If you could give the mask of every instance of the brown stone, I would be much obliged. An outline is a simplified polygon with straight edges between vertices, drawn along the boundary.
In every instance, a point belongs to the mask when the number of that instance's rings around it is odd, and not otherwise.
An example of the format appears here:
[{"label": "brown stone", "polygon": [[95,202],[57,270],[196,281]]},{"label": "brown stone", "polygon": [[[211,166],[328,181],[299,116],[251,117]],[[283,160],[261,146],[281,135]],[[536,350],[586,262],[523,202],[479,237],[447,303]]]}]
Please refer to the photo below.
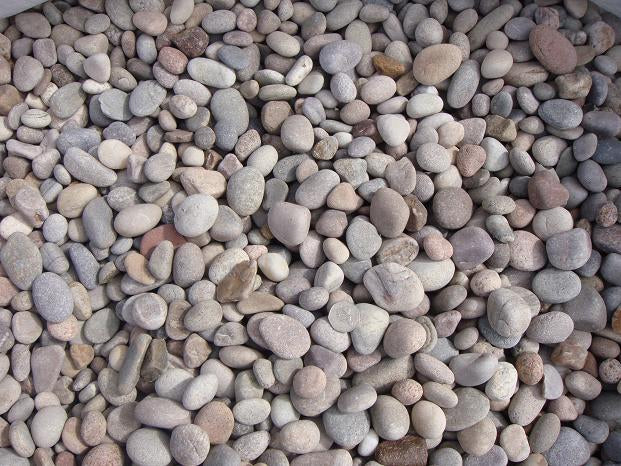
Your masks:
[{"label": "brown stone", "polygon": [[250,261],[244,261],[234,266],[232,270],[218,283],[216,290],[216,295],[219,302],[224,303],[241,301],[248,297],[253,290],[255,278],[257,271],[257,263],[255,259]]},{"label": "brown stone", "polygon": [[71,315],[68,318],[61,322],[57,323],[47,322],[47,329],[51,336],[55,338],[60,341],[68,342],[75,338],[79,331],[78,325],[78,321],[75,316]]},{"label": "brown stone", "polygon": [[515,140],[517,136],[517,129],[514,121],[510,119],[497,115],[490,115],[485,118],[486,122],[486,136],[490,136],[502,142],[510,142]]},{"label": "brown stone", "polygon": [[379,444],[375,451],[375,459],[384,466],[426,466],[428,454],[425,440],[417,436],[411,435],[407,435],[401,439],[394,441],[384,441]]},{"label": "brown stone", "polygon": [[81,369],[87,367],[94,358],[94,350],[92,346],[85,344],[72,344],[69,349],[69,354],[72,361],[74,365],[77,369]]},{"label": "brown stone", "polygon": [[421,399],[423,395],[423,388],[420,383],[413,379],[404,379],[395,383],[391,389],[391,394],[403,404],[406,406],[412,405]]},{"label": "brown stone", "polygon": [[258,292],[253,292],[246,298],[237,304],[237,310],[244,315],[254,314],[264,312],[278,311],[284,306],[284,302],[277,297],[269,293],[257,291]]},{"label": "brown stone", "polygon": [[617,223],[618,217],[618,210],[616,206],[613,202],[609,201],[600,207],[597,213],[596,220],[597,224],[603,227],[608,227],[612,226]]},{"label": "brown stone", "polygon": [[555,74],[564,74],[573,72],[577,63],[577,55],[573,46],[569,40],[554,28],[547,25],[539,24],[532,29],[529,36],[529,41],[530,47],[534,55],[547,70]]},{"label": "brown stone", "polygon": [[71,417],[65,422],[61,436],[63,444],[67,450],[77,455],[80,455],[87,451],[89,447],[83,440],[80,435],[81,423],[80,418],[75,417]]},{"label": "brown stone", "polygon": [[269,101],[262,107],[261,114],[261,121],[266,131],[272,134],[278,134],[282,124],[287,117],[293,114],[291,107],[286,101]]},{"label": "brown stone", "polygon": [[481,146],[469,144],[464,144],[459,150],[456,156],[456,165],[461,175],[465,177],[471,177],[484,165],[486,158],[485,150]]},{"label": "brown stone", "polygon": [[361,197],[357,195],[353,187],[350,183],[344,182],[333,188],[333,189],[328,196],[327,201],[327,206],[330,208],[340,210],[349,213],[353,212],[362,206],[364,202]]},{"label": "brown stone", "polygon": [[450,44],[435,44],[422,49],[415,57],[413,64],[413,68],[414,78],[420,83],[426,85],[435,85],[443,81],[448,78],[456,72],[460,65],[462,60],[462,52],[456,45]]},{"label": "brown stone", "polygon": [[582,71],[578,71],[578,72],[566,74],[558,77],[555,79],[555,83],[558,89],[559,97],[570,100],[584,98],[588,95],[592,85],[592,79],[590,73]]},{"label": "brown stone", "polygon": [[[539,25],[545,25],[550,27],[555,30],[560,27],[560,17],[559,13],[556,9],[544,6],[542,6],[535,9],[534,14],[534,21]],[[554,3],[546,2],[551,5]],[[540,4],[545,2],[539,2]]]},{"label": "brown stone", "polygon": [[168,71],[173,74],[177,75],[182,74],[185,70],[188,60],[185,54],[179,50],[171,47],[163,47],[160,51],[158,56],[158,60],[161,65]]},{"label": "brown stone", "polygon": [[453,253],[453,248],[450,242],[443,237],[438,233],[432,233],[425,236],[423,243],[423,247],[427,255],[431,260],[438,261],[442,261],[450,258]]},{"label": "brown stone", "polygon": [[404,64],[397,60],[382,53],[373,56],[372,61],[374,66],[379,73],[393,78],[397,78],[404,74],[406,70]]},{"label": "brown stone", "polygon": [[371,119],[365,119],[354,125],[352,129],[352,135],[354,138],[364,136],[370,137],[372,139],[377,143],[382,141],[376,126],[375,120]]},{"label": "brown stone", "polygon": [[585,360],[585,363],[582,369],[582,371],[586,372],[593,376],[593,377],[598,378],[598,363],[595,357],[592,353],[588,352],[587,351],[587,356]]},{"label": "brown stone", "polygon": [[427,222],[427,218],[428,214],[426,208],[415,195],[410,195],[404,196],[404,200],[408,206],[410,213],[410,215],[406,226],[406,230],[411,232],[414,231],[419,231]]},{"label": "brown stone", "polygon": [[50,67],[52,74],[52,81],[60,88],[67,84],[75,81],[75,78],[71,72],[63,65],[58,62]]},{"label": "brown stone", "polygon": [[583,368],[587,357],[587,350],[581,346],[577,344],[566,341],[557,345],[554,349],[550,357],[553,363],[562,366],[568,367],[575,370],[579,370]]},{"label": "brown stone", "polygon": [[516,360],[515,365],[520,381],[528,385],[534,385],[538,383],[543,376],[543,361],[539,354],[532,352],[526,352],[519,354]]},{"label": "brown stone", "polygon": [[[67,451],[61,451],[56,457],[54,463],[55,466],[76,466],[76,461],[75,457],[71,452]],[[81,464],[88,464],[91,466],[112,466],[112,463],[88,463],[84,462]]]},{"label": "brown stone", "polygon": [[576,408],[571,399],[565,395],[563,395],[556,399],[549,402],[546,408],[547,412],[554,414],[558,417],[561,422],[568,422],[572,421],[576,419],[578,415]]},{"label": "brown stone", "polygon": [[549,209],[566,205],[569,198],[568,190],[563,186],[554,174],[546,170],[544,170],[534,174],[530,179],[528,183],[528,198],[533,207],[540,209]]},{"label": "brown stone", "polygon": [[206,49],[209,43],[209,37],[205,31],[200,27],[191,27],[193,28],[186,29],[178,33],[172,37],[172,43],[189,58],[193,58],[201,56]]},{"label": "brown stone", "polygon": [[210,195],[216,198],[220,198],[226,191],[226,178],[219,172],[214,170],[206,169],[199,167],[186,167],[181,173],[179,180],[188,195],[201,193]]},{"label": "brown stone", "polygon": [[128,275],[134,280],[145,285],[152,285],[156,280],[151,274],[148,269],[148,261],[144,256],[134,251],[130,251],[124,258],[124,264]]},{"label": "brown stone", "polygon": [[142,379],[148,382],[154,382],[164,371],[168,365],[168,353],[165,340],[161,339],[153,339],[150,344],[145,356],[140,372],[141,379]]},{"label": "brown stone", "polygon": [[336,153],[338,149],[338,141],[334,136],[330,136],[317,142],[313,148],[311,154],[315,159],[324,160],[329,160],[333,158]]},{"label": "brown stone", "polygon": [[174,248],[177,248],[186,242],[185,238],[178,233],[172,224],[166,224],[157,227],[144,234],[141,240],[140,247],[140,254],[148,259],[150,256],[153,250],[161,241],[168,240],[172,242]]},{"label": "brown stone", "polygon": [[187,337],[187,338],[183,343],[183,359],[186,366],[190,368],[199,368],[207,359],[212,351],[210,346],[207,341],[194,333]]},{"label": "brown stone", "polygon": [[4,116],[8,115],[9,111],[15,106],[23,101],[22,96],[18,90],[13,86],[9,84],[4,85],[0,86],[0,115]]},{"label": "brown stone", "polygon": [[194,136],[193,132],[180,129],[177,129],[172,131],[166,132],[164,136],[164,140],[171,143],[188,143],[192,141]]},{"label": "brown stone", "polygon": [[206,405],[199,411],[194,419],[193,423],[199,426],[207,433],[211,444],[225,444],[231,435],[234,427],[234,419],[232,411],[223,402],[217,401],[212,401]]}]

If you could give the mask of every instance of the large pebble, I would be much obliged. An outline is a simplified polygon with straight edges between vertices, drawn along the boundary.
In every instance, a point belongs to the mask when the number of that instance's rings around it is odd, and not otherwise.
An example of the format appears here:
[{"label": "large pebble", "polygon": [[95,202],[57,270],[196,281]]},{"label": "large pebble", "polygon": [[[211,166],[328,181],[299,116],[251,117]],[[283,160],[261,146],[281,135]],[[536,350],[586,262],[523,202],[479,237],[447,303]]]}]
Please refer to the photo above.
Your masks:
[{"label": "large pebble", "polygon": [[575,69],[577,62],[577,55],[575,49],[569,40],[556,29],[553,27],[545,24],[541,24],[531,29],[529,36],[529,44],[532,51],[535,56],[544,66],[550,72],[560,75],[570,73]]},{"label": "large pebble", "polygon": [[218,213],[218,205],[216,200],[211,196],[207,194],[193,194],[184,199],[175,211],[175,221],[174,219],[175,228],[181,235],[189,237],[195,237],[207,232],[215,223]]},{"label": "large pebble", "polygon": [[42,270],[42,257],[35,243],[30,240],[26,235],[20,232],[16,232],[10,236],[0,251],[0,261],[3,267],[11,281],[15,286],[23,290],[30,289],[35,278],[41,274]]},{"label": "large pebble", "polygon": [[71,290],[67,284],[62,278],[55,274],[50,272],[45,272],[38,276],[32,283],[32,299],[40,315],[48,322],[57,323],[64,321],[72,314],[74,303],[73,296]]},{"label": "large pebble", "polygon": [[414,76],[419,83],[427,85],[435,85],[448,78],[459,68],[462,60],[461,51],[456,45],[450,44],[436,44],[425,48],[417,54],[414,60],[413,67]]}]

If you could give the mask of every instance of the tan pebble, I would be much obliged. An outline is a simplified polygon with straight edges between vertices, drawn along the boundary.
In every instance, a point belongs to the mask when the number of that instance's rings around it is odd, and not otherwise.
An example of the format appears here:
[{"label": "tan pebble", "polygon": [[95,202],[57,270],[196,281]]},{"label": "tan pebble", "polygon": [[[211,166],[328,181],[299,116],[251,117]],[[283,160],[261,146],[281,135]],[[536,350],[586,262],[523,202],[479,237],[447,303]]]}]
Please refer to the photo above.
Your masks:
[{"label": "tan pebble", "polygon": [[144,256],[134,251],[130,251],[125,257],[124,264],[128,275],[133,279],[141,284],[148,285],[155,283],[155,279],[148,270],[148,261]]},{"label": "tan pebble", "polygon": [[94,357],[94,350],[92,346],[85,344],[74,344],[69,347],[69,354],[75,366],[80,369],[84,368],[90,364]]},{"label": "tan pebble", "polygon": [[77,334],[79,330],[78,322],[76,318],[72,315],[71,315],[62,322],[58,323],[54,323],[48,322],[47,329],[51,336],[58,340],[67,342],[72,340]]},{"label": "tan pebble", "polygon": [[97,190],[93,185],[82,183],[75,183],[65,188],[59,195],[56,202],[58,212],[65,217],[71,219],[79,217],[88,203],[97,196]]},{"label": "tan pebble", "polygon": [[441,261],[449,259],[453,253],[453,248],[450,242],[441,236],[440,234],[433,233],[426,236],[423,241],[423,248],[430,259],[436,261]]},{"label": "tan pebble", "polygon": [[391,390],[391,394],[403,404],[407,406],[414,404],[423,397],[423,389],[420,383],[412,379],[405,379],[395,383]]},{"label": "tan pebble", "polygon": [[425,48],[418,53],[415,58],[413,64],[413,70],[414,78],[420,83],[426,85],[435,85],[448,78],[458,69],[461,63],[462,57],[460,49],[456,45],[450,44],[436,44]]},{"label": "tan pebble", "polygon": [[404,64],[394,58],[388,56],[382,53],[373,56],[372,61],[375,68],[379,73],[396,79],[405,73],[406,69]]},{"label": "tan pebble", "polygon": [[229,439],[232,433],[234,425],[234,419],[232,411],[223,402],[217,401],[212,401],[206,405],[199,411],[194,419],[193,423],[199,426],[207,432],[211,444],[223,444]]}]

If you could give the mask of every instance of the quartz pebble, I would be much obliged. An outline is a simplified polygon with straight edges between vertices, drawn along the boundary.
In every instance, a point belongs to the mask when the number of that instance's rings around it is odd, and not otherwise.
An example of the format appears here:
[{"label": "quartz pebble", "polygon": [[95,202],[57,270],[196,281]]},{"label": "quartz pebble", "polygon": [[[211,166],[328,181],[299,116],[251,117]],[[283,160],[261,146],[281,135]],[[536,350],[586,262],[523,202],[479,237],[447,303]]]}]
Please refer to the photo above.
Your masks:
[{"label": "quartz pebble", "polygon": [[308,1],[76,0],[46,2],[0,21],[0,464],[147,466],[330,465],[593,465],[621,463],[621,291],[621,142],[621,22],[601,7],[584,0]]}]

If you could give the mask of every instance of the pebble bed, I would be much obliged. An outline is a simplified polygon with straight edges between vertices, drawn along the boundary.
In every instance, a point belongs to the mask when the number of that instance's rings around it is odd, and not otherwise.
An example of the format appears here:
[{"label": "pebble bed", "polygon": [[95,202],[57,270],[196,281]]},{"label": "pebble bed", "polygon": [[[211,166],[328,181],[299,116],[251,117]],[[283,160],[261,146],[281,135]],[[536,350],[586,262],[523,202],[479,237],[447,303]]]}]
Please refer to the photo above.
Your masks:
[{"label": "pebble bed", "polygon": [[14,466],[248,466],[505,466],[609,466],[621,463],[621,79],[621,20],[582,0],[238,0],[53,0],[0,23],[0,464]]}]

